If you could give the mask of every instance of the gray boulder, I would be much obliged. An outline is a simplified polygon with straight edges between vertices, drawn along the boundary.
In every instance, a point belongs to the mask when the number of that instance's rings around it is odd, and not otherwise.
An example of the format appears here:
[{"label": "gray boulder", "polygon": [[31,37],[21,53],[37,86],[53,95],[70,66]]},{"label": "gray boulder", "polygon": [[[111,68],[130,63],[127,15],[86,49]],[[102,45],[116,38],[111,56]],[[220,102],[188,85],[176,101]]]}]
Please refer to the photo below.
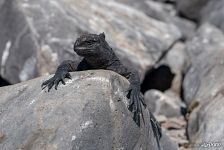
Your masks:
[{"label": "gray boulder", "polygon": [[188,121],[188,126],[187,130],[189,137],[190,142],[192,146],[193,146],[195,150],[204,150],[205,148],[210,149],[220,150],[223,149],[223,144],[222,142],[224,138],[223,134],[224,130],[224,125],[223,127],[224,119],[223,120],[224,111],[223,113],[224,98],[222,94],[218,94],[217,96],[214,96],[210,98],[207,98],[207,102],[206,103],[202,103],[197,107],[196,107],[190,115]]},{"label": "gray boulder", "polygon": [[142,10],[149,16],[156,19],[160,20],[167,23],[175,25],[181,32],[182,34],[182,39],[185,40],[191,38],[194,34],[194,32],[196,28],[196,24],[193,22],[184,18],[179,17],[176,9],[173,5],[169,4],[165,4],[160,2],[152,1],[146,1],[144,7],[147,7],[147,9],[140,9]]},{"label": "gray boulder", "polygon": [[107,40],[112,47],[123,62],[128,65],[132,64],[142,74],[155,63],[155,62],[175,41],[181,37],[181,34],[175,26],[156,20],[147,16],[141,12],[128,6],[112,0],[108,1],[100,0],[74,1],[68,0],[53,0],[49,1],[43,0],[34,0],[30,1],[24,0],[17,1],[7,0],[0,3],[0,26],[1,30],[0,35],[0,48],[1,76],[12,83],[28,80],[34,77],[54,72],[57,65],[65,59],[72,59],[79,63],[80,59],[72,50],[73,43],[80,34],[86,32],[96,33],[105,32]]},{"label": "gray boulder", "polygon": [[190,141],[193,146],[199,146],[195,149],[202,149],[206,148],[213,149],[222,149],[220,145],[224,138],[223,134],[224,128],[224,120],[223,118],[224,112],[222,108],[223,104],[223,86],[224,80],[223,76],[224,68],[224,36],[222,32],[213,26],[206,24],[200,27],[194,38],[187,45],[187,51],[191,59],[192,64],[185,77],[183,86],[184,92],[184,98],[188,106],[189,113],[188,123],[188,127],[187,129]]},{"label": "gray boulder", "polygon": [[177,0],[177,10],[183,15],[191,19],[198,20],[200,17],[200,12],[206,5],[209,1],[210,0]]},{"label": "gray boulder", "polygon": [[165,56],[157,65],[165,65],[169,67],[170,67],[172,73],[176,74],[175,75],[172,82],[171,89],[173,91],[178,95],[181,95],[181,91],[183,75],[190,63],[189,59],[185,50],[185,44],[181,42],[177,42],[167,53]]},{"label": "gray boulder", "polygon": [[164,93],[161,92],[157,90],[149,90],[144,94],[144,98],[146,102],[146,103],[150,108],[152,112],[156,115],[162,115],[168,117],[180,117],[181,115],[181,106],[182,104],[180,98],[175,93],[171,91],[167,91]]},{"label": "gray boulder", "polygon": [[200,14],[201,16],[201,20],[202,24],[204,22],[209,22],[211,23],[222,30],[224,33],[224,19],[223,21],[224,15],[224,1],[222,0],[212,0],[207,3],[206,7],[203,8]]},{"label": "gray boulder", "polygon": [[[153,134],[149,119],[149,113],[147,109],[144,110],[145,122],[147,123],[139,128],[132,119],[132,113],[127,110],[128,99],[125,92],[129,85],[127,80],[114,72],[106,71],[89,71],[72,73],[72,80],[66,81],[66,85],[60,85],[57,91],[53,89],[48,93],[40,89],[41,83],[50,76],[46,76],[14,85],[0,88],[0,124],[1,128],[0,135],[0,148],[6,150],[16,149],[49,150],[67,150],[71,149],[76,150],[115,150],[119,149],[126,150],[152,149],[157,150],[157,144]],[[161,140],[162,147],[167,150],[173,150],[177,149],[167,136],[164,135]]]},{"label": "gray boulder", "polygon": [[[184,93],[184,100],[188,106],[193,101],[205,101],[207,96],[213,94],[219,91],[222,85],[220,80],[222,80],[221,76],[223,68],[220,64],[224,63],[223,62],[224,37],[224,34],[220,30],[213,26],[208,24],[203,24],[198,30],[194,38],[186,44],[186,51],[188,55],[191,62],[191,66],[187,72],[183,83]],[[214,87],[214,91],[212,90]]]},{"label": "gray boulder", "polygon": [[167,3],[176,3],[177,0],[152,0],[155,1]]},{"label": "gray boulder", "polygon": [[178,0],[177,3],[177,5],[178,11],[187,17],[193,19],[202,24],[206,22],[208,22],[214,25],[224,31],[224,20],[223,22],[224,14],[224,10],[223,12],[224,6],[224,1],[222,0]]},{"label": "gray boulder", "polygon": [[166,65],[170,67],[172,72],[176,74],[179,73],[183,73],[186,69],[188,63],[189,65],[188,59],[185,48],[185,44],[182,42],[178,42],[173,45],[173,46],[167,53],[164,57],[159,63],[158,65]]},{"label": "gray boulder", "polygon": [[182,35],[182,39],[184,39],[184,40],[192,37],[194,33],[195,27],[196,29],[196,24],[189,20],[182,18],[179,17],[177,11],[174,6],[175,5],[169,4],[167,4],[156,1],[144,0],[137,1],[135,0],[115,0],[117,1],[126,4],[124,5],[128,5],[138,10],[143,12],[150,17],[165,22],[169,24],[173,24],[174,25],[181,31]]}]

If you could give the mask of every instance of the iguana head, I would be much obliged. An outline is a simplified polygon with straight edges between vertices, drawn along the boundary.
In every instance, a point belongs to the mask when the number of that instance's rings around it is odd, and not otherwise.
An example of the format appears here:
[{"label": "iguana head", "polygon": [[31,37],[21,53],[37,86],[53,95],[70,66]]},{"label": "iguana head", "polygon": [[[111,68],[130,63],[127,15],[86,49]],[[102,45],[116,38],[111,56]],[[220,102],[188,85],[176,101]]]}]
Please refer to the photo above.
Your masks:
[{"label": "iguana head", "polygon": [[74,45],[74,50],[78,55],[83,56],[93,56],[98,54],[100,50],[100,46],[105,42],[105,37],[104,33],[102,33],[98,35],[96,34],[84,34],[79,37],[76,41]]}]

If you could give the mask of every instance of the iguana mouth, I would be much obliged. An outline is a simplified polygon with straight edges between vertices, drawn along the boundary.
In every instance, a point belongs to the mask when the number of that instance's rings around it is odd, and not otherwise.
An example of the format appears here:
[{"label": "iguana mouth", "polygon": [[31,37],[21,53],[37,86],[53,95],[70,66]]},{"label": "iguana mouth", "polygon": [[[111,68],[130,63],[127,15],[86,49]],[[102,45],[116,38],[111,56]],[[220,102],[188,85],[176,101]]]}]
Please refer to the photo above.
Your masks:
[{"label": "iguana mouth", "polygon": [[74,50],[91,50],[98,46],[100,44],[91,43],[93,44],[87,43],[83,44],[80,44],[82,45],[76,46],[75,45]]},{"label": "iguana mouth", "polygon": [[82,56],[91,55],[93,52],[93,48],[89,47],[82,46],[78,46],[74,48],[74,50],[78,55]]},{"label": "iguana mouth", "polygon": [[80,46],[76,47],[75,46],[75,50],[86,50],[91,49],[91,48]]}]

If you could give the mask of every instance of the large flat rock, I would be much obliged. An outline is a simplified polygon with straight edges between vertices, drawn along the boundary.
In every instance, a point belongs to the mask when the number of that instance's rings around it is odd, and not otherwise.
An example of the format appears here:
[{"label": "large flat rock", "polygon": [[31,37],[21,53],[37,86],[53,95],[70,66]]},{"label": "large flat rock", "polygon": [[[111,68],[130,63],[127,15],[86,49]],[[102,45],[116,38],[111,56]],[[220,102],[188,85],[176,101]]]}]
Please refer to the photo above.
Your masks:
[{"label": "large flat rock", "polygon": [[[0,138],[0,149],[5,150],[23,149],[42,150],[67,150],[71,149],[76,150],[115,150],[119,149],[126,150],[137,150],[141,149],[148,150],[152,149],[157,150],[157,144],[149,122],[149,114],[148,109],[144,109],[145,122],[147,123],[139,128],[132,119],[132,113],[128,111],[127,106],[128,100],[126,97],[126,91],[129,85],[127,80],[114,72],[106,71],[89,71],[72,73],[72,80],[66,81],[66,85],[59,85],[58,91],[53,89],[48,93],[41,89],[41,83],[49,77],[43,77],[35,79],[11,86],[4,87],[0,88]],[[171,150],[177,149],[176,145],[170,141],[168,137],[164,135],[161,140],[162,147]]]}]

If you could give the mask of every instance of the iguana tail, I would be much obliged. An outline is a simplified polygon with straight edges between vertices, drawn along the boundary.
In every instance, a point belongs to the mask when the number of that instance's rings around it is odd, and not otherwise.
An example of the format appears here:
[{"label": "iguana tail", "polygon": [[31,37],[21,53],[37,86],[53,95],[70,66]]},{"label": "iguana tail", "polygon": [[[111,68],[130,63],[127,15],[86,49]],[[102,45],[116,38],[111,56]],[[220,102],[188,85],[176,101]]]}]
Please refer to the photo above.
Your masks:
[{"label": "iguana tail", "polygon": [[162,133],[160,125],[155,118],[153,114],[149,111],[150,113],[150,121],[152,128],[155,139],[156,137],[157,145],[159,150],[163,150],[162,149],[160,145],[160,139],[162,135]]}]

